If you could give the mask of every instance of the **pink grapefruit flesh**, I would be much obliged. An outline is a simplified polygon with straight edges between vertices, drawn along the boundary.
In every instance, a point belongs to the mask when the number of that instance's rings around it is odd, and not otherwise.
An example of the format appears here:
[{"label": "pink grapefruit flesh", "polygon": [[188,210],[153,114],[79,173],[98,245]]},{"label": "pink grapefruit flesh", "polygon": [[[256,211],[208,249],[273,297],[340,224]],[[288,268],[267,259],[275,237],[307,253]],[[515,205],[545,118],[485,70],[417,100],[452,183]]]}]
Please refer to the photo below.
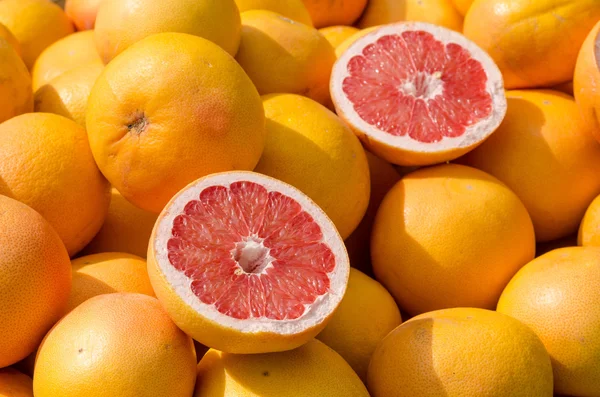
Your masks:
[{"label": "pink grapefruit flesh", "polygon": [[[318,333],[342,298],[346,286],[349,266],[343,242],[332,223],[318,206],[298,190],[282,182],[259,174],[247,172],[229,172],[200,179],[177,194],[165,209],[156,225],[149,254],[154,258],[149,263],[151,278],[166,294],[156,293],[178,325],[200,342],[216,349],[238,353],[277,351],[297,347]],[[233,332],[236,336],[230,338],[238,345],[232,347],[226,337]],[[252,337],[261,339],[264,345],[252,344]],[[245,346],[239,346],[239,339],[246,339]],[[290,340],[281,347],[282,338]],[[154,270],[160,277],[151,277]],[[269,333],[274,341],[269,345]]]},{"label": "pink grapefruit flesh", "polygon": [[389,161],[401,165],[426,165],[454,159],[472,149],[484,140],[498,127],[506,112],[506,103],[500,71],[487,54],[459,33],[440,27],[424,23],[400,23],[382,27],[360,38],[345,51],[334,66],[331,82],[332,97],[338,114],[349,124],[370,150]]}]

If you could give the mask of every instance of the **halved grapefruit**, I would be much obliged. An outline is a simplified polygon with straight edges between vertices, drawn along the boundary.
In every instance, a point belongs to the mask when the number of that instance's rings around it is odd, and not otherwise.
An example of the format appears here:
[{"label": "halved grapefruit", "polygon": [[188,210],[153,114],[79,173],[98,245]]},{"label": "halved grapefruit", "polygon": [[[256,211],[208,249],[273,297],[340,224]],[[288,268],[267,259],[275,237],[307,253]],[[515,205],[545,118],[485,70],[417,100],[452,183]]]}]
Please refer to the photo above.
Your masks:
[{"label": "halved grapefruit", "polygon": [[380,27],[356,40],[339,58],[334,66],[330,83],[331,94],[338,115],[350,125],[369,150],[390,162],[401,165],[428,165],[455,159],[480,144],[498,127],[506,112],[506,105],[502,75],[493,61],[483,50],[460,34],[445,28],[425,23],[405,22]]},{"label": "halved grapefruit", "polygon": [[207,176],[194,182],[175,195],[159,216],[151,237],[148,255],[148,267],[151,281],[157,296],[178,326],[202,344],[228,353],[262,353],[289,350],[304,344],[322,330],[344,295],[349,275],[349,261],[343,242],[333,223],[317,205],[297,189],[281,181],[254,172],[227,172]]}]

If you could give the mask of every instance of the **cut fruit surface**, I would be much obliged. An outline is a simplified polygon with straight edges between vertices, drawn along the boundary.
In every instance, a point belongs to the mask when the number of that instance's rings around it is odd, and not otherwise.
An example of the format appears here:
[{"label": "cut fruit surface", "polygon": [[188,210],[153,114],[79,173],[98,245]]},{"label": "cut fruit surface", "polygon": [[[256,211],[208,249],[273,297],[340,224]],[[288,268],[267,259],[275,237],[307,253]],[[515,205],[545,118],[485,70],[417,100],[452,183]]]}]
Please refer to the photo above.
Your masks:
[{"label": "cut fruit surface", "polygon": [[399,23],[381,27],[358,39],[341,55],[334,67],[331,80],[331,93],[338,115],[348,123],[371,151],[390,162],[402,165],[427,165],[455,159],[475,147],[484,140],[498,127],[506,112],[506,100],[504,94],[502,77],[498,68],[486,53],[460,34],[445,28],[425,23]]},{"label": "cut fruit surface", "polygon": [[228,172],[208,176],[193,183],[177,194],[162,212],[153,232],[148,253],[148,265],[152,284],[159,298],[178,325],[195,339],[208,346],[233,353],[254,353],[287,350],[300,346],[314,336],[323,328],[344,294],[348,279],[349,263],[343,242],[333,224],[320,208],[296,188],[275,179],[253,172]]}]

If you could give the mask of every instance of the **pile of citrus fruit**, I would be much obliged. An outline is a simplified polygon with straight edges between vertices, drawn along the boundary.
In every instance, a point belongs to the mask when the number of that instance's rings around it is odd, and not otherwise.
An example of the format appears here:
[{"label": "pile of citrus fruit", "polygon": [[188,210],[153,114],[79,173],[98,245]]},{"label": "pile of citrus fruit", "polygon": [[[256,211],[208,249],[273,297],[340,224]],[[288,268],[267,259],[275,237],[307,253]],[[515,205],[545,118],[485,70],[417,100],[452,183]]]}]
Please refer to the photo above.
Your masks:
[{"label": "pile of citrus fruit", "polygon": [[0,0],[0,397],[505,397],[600,397],[600,0]]}]

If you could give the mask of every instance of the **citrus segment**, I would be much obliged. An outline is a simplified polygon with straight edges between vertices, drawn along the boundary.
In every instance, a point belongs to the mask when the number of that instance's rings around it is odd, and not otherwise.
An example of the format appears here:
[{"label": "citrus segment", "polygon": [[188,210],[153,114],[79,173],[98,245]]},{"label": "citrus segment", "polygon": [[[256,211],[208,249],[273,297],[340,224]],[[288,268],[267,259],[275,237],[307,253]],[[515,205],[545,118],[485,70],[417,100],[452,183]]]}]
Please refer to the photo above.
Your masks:
[{"label": "citrus segment", "polygon": [[348,121],[369,148],[382,157],[397,164],[414,165],[429,164],[453,159],[480,143],[496,129],[504,115],[506,108],[500,72],[485,53],[459,34],[443,28],[423,23],[405,23],[382,27],[356,40],[335,64],[331,83],[333,100],[339,115]]},{"label": "citrus segment", "polygon": [[[159,298],[167,302],[166,306],[179,326],[204,345],[234,352],[252,352],[286,350],[299,346],[319,331],[340,301],[345,289],[349,272],[347,255],[334,225],[310,199],[294,188],[272,178],[249,172],[232,172],[217,174],[201,179],[180,192],[163,211],[155,228],[149,255],[151,280]],[[284,346],[258,347],[248,342],[260,332],[286,335],[291,341]],[[223,327],[242,333],[231,340],[219,336],[218,329]],[[165,287],[180,298],[176,308],[169,296],[165,296]],[[185,315],[180,305],[185,305],[193,310],[194,321]],[[314,330],[298,341],[294,336],[310,329]],[[201,327],[190,324],[197,320],[207,324]]]}]

